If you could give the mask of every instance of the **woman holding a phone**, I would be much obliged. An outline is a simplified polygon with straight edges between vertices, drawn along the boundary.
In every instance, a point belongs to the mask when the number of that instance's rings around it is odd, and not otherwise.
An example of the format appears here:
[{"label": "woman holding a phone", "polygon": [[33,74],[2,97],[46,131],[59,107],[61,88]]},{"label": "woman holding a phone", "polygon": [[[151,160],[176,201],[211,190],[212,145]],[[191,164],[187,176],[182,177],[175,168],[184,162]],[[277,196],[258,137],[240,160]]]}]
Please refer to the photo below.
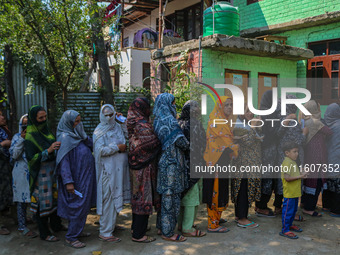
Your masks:
[{"label": "woman holding a phone", "polygon": [[24,149],[24,143],[26,134],[27,124],[28,118],[26,114],[21,117],[19,124],[19,132],[13,136],[9,152],[10,152],[11,161],[14,167],[12,172],[13,182],[13,202],[17,202],[18,231],[24,236],[32,238],[37,236],[37,234],[28,229],[26,225],[26,211],[27,203],[31,202],[30,196],[29,183],[29,170],[25,152]]}]

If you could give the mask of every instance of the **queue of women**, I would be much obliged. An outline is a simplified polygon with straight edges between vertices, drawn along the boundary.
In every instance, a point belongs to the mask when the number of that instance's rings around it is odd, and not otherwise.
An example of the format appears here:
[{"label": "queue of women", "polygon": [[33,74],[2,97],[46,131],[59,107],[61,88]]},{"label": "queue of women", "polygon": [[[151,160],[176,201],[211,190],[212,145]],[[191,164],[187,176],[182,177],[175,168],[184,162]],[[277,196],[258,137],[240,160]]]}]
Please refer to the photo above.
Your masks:
[{"label": "queue of women", "polygon": [[[100,111],[100,123],[95,130],[92,138],[85,133],[80,114],[72,110],[65,111],[59,122],[55,138],[48,127],[46,110],[39,106],[34,106],[20,119],[19,132],[12,137],[2,113],[0,117],[0,163],[1,167],[0,196],[0,211],[15,202],[17,207],[18,230],[26,237],[37,237],[36,233],[26,227],[26,205],[34,212],[41,239],[52,243],[59,240],[53,233],[66,230],[65,244],[74,248],[81,248],[86,246],[80,239],[91,234],[84,231],[87,215],[94,206],[100,216],[99,240],[115,243],[122,240],[112,234],[117,229],[116,220],[125,203],[131,203],[132,212],[131,241],[149,243],[157,239],[147,235],[149,217],[155,210],[157,214],[156,229],[164,240],[176,242],[186,241],[187,237],[202,237],[207,234],[196,227],[195,222],[198,205],[206,202],[208,217],[207,233],[225,233],[230,230],[222,225],[227,221],[221,218],[223,212],[228,206],[230,196],[235,206],[235,219],[237,226],[244,228],[257,228],[258,224],[248,219],[249,209],[255,201],[256,216],[274,217],[282,212],[282,180],[273,178],[261,178],[255,175],[204,179],[191,178],[189,169],[193,165],[225,165],[234,164],[238,167],[263,164],[280,165],[285,157],[280,146],[287,140],[296,142],[299,146],[299,164],[340,163],[340,104],[330,104],[321,120],[320,104],[313,100],[304,105],[313,116],[302,116],[304,127],[299,124],[294,128],[272,127],[266,124],[260,130],[237,124],[233,130],[227,125],[213,125],[213,119],[227,119],[232,117],[233,101],[228,97],[221,97],[222,106],[218,101],[209,117],[206,131],[199,118],[199,104],[190,100],[183,106],[181,117],[177,119],[174,95],[162,93],[156,99],[153,111],[154,121],[150,122],[151,108],[147,98],[136,98],[130,106],[126,122],[116,121],[118,114],[112,105],[103,105]],[[327,178],[321,173],[314,173],[313,178],[304,179],[301,205],[304,214],[317,218],[323,215],[316,210],[319,193],[323,193],[323,209],[335,217],[340,217],[340,178]],[[287,106],[287,116],[282,116],[279,107],[272,115],[264,117],[270,119],[296,119],[297,107]],[[267,91],[261,101],[261,109],[269,109],[272,105],[272,92]],[[246,107],[244,116],[238,116],[239,122],[255,118]],[[274,211],[267,206],[274,190],[275,196]],[[68,229],[61,224],[61,218],[68,219]],[[6,226],[1,226],[1,234],[10,234]],[[303,221],[303,216],[297,216],[294,220]],[[180,233],[176,233],[176,224]],[[11,186],[11,173],[13,178]]]}]

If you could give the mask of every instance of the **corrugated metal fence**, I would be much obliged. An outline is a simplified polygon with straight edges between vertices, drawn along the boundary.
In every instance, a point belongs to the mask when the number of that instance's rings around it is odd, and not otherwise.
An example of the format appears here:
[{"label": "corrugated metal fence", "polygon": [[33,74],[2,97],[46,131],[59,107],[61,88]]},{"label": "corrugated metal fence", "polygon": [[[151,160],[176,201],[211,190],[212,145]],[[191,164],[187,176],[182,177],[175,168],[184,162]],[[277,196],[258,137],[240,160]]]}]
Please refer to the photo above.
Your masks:
[{"label": "corrugated metal fence", "polygon": [[[81,114],[84,127],[88,135],[92,136],[93,131],[99,123],[99,114],[102,103],[102,99],[100,93],[90,92],[84,93],[80,93],[76,92],[74,93],[68,93],[67,100],[67,109],[71,109],[77,111]],[[124,116],[128,116],[127,115],[128,108],[132,101],[137,97],[142,96],[141,94],[131,93],[117,93],[113,96],[115,97],[116,111],[123,113]],[[60,119],[63,112],[59,112],[58,116],[58,120]],[[62,104],[62,99],[60,95],[58,102]],[[58,105],[59,109],[61,109],[63,105]]]},{"label": "corrugated metal fence", "polygon": [[[41,105],[47,109],[46,93],[44,88],[39,87],[35,87],[33,93],[25,95],[26,90],[29,83],[30,79],[25,76],[24,70],[21,64],[15,63],[13,66],[12,76],[13,74],[13,84],[16,103],[17,109],[17,117],[19,120],[21,116],[27,113],[31,106],[36,105]],[[34,56],[39,63],[43,64],[44,60],[42,56]]]}]

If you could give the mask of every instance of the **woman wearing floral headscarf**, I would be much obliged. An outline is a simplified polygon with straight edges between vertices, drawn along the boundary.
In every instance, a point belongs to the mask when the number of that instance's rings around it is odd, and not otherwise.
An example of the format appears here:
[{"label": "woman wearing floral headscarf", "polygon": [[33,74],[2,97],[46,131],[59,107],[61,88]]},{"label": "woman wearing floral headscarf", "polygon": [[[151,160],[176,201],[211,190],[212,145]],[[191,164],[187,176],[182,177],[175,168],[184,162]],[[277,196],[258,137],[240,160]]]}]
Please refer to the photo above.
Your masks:
[{"label": "woman wearing floral headscarf", "polygon": [[48,227],[48,220],[50,219],[51,228],[55,232],[62,230],[64,230],[61,224],[61,220],[57,215],[57,202],[56,198],[57,194],[57,190],[56,179],[54,174],[55,170],[55,151],[60,148],[60,142],[56,142],[54,136],[49,129],[47,123],[47,116],[46,112],[42,106],[32,106],[28,114],[28,125],[25,138],[24,146],[29,169],[31,200],[31,210],[35,213],[39,229],[41,239],[50,242],[55,242],[59,240],[58,238],[52,235]]},{"label": "woman wearing floral headscarf", "polygon": [[150,114],[150,105],[147,98],[136,98],[129,107],[127,118],[127,127],[129,135],[129,154],[128,152],[130,170],[130,174],[132,190],[131,203],[133,217],[132,222],[132,240],[136,242],[149,243],[157,239],[146,235],[149,216],[153,214],[153,205],[157,213],[157,228],[160,229],[160,197],[156,191],[157,167],[157,162],[161,147],[160,142],[153,130],[152,125],[149,120]]},{"label": "woman wearing floral headscarf", "polygon": [[153,112],[155,116],[154,125],[154,130],[162,145],[161,157],[158,166],[157,191],[162,196],[161,201],[161,224],[162,238],[168,241],[181,242],[186,241],[186,238],[181,235],[173,233],[177,223],[177,219],[180,211],[181,194],[187,187],[187,179],[184,152],[189,149],[189,143],[185,137],[177,121],[176,116],[175,98],[172,94],[164,93],[157,96],[155,103]]},{"label": "woman wearing floral headscarf", "polygon": [[[73,110],[67,110],[62,116],[59,122],[57,133],[57,140],[62,143],[58,152],[56,161],[58,178],[58,215],[63,218],[68,219],[69,223],[68,227],[68,231],[66,235],[66,245],[75,248],[84,248],[86,245],[78,240],[79,237],[87,237],[90,233],[82,233],[85,225],[87,216],[92,206],[95,206],[96,198],[96,184],[95,163],[92,154],[92,148],[93,144],[91,139],[86,135],[79,113]],[[81,192],[81,196],[75,194],[75,191]]]},{"label": "woman wearing floral headscarf", "polygon": [[[233,104],[231,97],[223,96],[221,97],[222,105],[217,101],[212,112],[210,113],[206,135],[207,140],[207,144],[204,156],[207,166],[212,166],[216,165],[223,166],[228,166],[230,163],[232,158],[238,157],[238,145],[233,143],[233,134],[229,125],[225,124],[221,125],[214,125],[214,119],[228,119],[232,116]],[[203,202],[207,203],[208,217],[208,233],[225,233],[230,230],[228,228],[220,226],[221,215],[228,205],[229,195],[229,180],[226,178],[219,178],[216,175],[214,179],[203,179]]]},{"label": "woman wearing floral headscarf", "polygon": [[[328,142],[328,164],[333,164],[334,170],[340,163],[340,104],[334,103],[328,106],[325,113],[324,118],[327,126],[332,130],[333,134],[331,138]],[[340,176],[339,172],[333,171],[328,171],[326,176],[328,177],[327,186],[327,190],[329,199],[324,207],[330,209],[330,215],[333,217],[340,217]]]},{"label": "woman wearing floral headscarf", "polygon": [[[312,115],[306,116],[302,114],[304,121],[304,126],[308,128],[309,132],[306,138],[306,144],[304,154],[305,164],[309,165],[326,164],[328,163],[327,152],[327,148],[326,141],[331,137],[332,133],[331,129],[324,125],[321,121],[321,116],[320,105],[314,100],[308,101],[304,106]],[[310,172],[307,178],[303,182],[303,193],[302,198],[303,208],[303,212],[312,216],[318,217],[323,215],[315,211],[318,199],[320,193],[326,186],[326,181],[324,173],[321,171]]]},{"label": "woman wearing floral headscarf", "polygon": [[126,124],[120,124],[115,121],[116,111],[112,105],[107,104],[102,106],[100,113],[100,123],[95,130],[93,137],[95,161],[96,165],[97,193],[97,214],[100,215],[100,223],[99,236],[100,240],[113,243],[121,241],[120,239],[112,235],[112,234],[116,227],[116,216],[123,208],[123,203],[129,203],[131,194],[130,187],[129,173],[128,156],[126,152],[126,139],[128,136]]}]

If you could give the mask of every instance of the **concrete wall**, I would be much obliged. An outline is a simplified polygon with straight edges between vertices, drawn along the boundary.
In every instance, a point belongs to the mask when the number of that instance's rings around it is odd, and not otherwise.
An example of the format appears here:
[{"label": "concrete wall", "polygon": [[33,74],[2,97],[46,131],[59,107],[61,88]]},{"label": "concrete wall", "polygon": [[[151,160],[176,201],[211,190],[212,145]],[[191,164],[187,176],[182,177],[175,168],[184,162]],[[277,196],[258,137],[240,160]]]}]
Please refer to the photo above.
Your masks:
[{"label": "concrete wall", "polygon": [[240,13],[240,30],[268,26],[288,22],[299,19],[320,15],[329,12],[340,11],[340,0],[263,0],[253,4],[247,5],[247,0],[234,0],[234,6],[239,7]]},{"label": "concrete wall", "polygon": [[143,87],[143,63],[150,63],[151,57],[150,51],[148,50],[131,49],[131,55],[132,57],[130,61],[131,68],[130,77],[131,77],[130,84],[133,87]]},{"label": "concrete wall", "polygon": [[[125,28],[124,31],[124,38],[129,37],[129,46],[134,46],[133,43],[134,34],[141,29],[146,28],[151,28],[155,30],[156,30],[156,21],[158,17],[159,19],[159,9],[157,8],[151,12],[151,15],[143,19],[132,25]],[[200,0],[176,0],[169,3],[168,4],[166,9],[165,16],[172,14],[177,10],[179,10],[184,9],[200,2]]]}]

